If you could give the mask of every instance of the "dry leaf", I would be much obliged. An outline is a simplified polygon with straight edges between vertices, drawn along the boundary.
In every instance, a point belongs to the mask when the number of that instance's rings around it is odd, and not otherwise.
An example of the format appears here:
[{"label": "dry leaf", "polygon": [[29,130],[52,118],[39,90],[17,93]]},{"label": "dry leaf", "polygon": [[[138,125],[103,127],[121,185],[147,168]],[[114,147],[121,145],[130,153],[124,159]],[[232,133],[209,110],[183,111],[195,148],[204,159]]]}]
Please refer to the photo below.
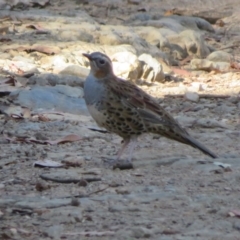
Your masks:
[{"label": "dry leaf", "polygon": [[71,142],[79,141],[83,139],[79,136],[74,134],[70,134],[70,135],[64,137],[56,140],[54,141],[48,141],[49,144],[54,145],[62,143]]}]

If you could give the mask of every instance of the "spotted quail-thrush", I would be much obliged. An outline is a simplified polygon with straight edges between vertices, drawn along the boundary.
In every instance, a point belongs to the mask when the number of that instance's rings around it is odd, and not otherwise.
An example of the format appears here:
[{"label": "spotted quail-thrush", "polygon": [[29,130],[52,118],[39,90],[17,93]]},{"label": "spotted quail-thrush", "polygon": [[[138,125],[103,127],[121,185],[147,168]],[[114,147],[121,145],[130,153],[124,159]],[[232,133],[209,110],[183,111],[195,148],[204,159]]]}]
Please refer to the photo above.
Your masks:
[{"label": "spotted quail-thrush", "polygon": [[[198,149],[213,158],[217,158],[217,155],[212,152],[207,148],[189,135],[187,131],[183,129],[175,119],[158,104],[156,100],[138,87],[130,82],[119,78],[114,74],[110,58],[104,54],[99,52],[95,52],[90,54],[82,54],[89,60],[91,69],[84,84],[84,92],[86,104],[91,115],[100,127],[104,128],[111,132],[115,133],[122,137],[124,141],[122,148],[118,151],[117,161],[132,139],[136,141],[136,137],[144,133],[151,133],[158,134],[165,137],[191,146]],[[128,159],[131,163],[132,154],[135,144],[130,144],[130,153]]]}]

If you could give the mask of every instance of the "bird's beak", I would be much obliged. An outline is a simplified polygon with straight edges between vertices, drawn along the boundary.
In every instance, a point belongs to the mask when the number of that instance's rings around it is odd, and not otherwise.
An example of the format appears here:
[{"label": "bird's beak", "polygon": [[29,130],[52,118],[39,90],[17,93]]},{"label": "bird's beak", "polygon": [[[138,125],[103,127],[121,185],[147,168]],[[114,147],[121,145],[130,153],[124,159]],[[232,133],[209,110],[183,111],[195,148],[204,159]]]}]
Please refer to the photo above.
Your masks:
[{"label": "bird's beak", "polygon": [[88,61],[91,61],[91,55],[86,53],[81,54],[90,60]]}]

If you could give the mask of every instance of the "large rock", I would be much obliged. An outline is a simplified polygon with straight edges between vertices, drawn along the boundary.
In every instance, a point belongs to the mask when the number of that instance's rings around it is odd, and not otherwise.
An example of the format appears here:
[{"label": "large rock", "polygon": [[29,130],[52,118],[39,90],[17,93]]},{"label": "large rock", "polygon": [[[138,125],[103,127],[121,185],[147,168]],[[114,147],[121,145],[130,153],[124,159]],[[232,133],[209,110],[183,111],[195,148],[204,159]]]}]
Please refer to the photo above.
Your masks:
[{"label": "large rock", "polygon": [[109,45],[118,45],[123,44],[127,41],[123,41],[125,40],[121,38],[120,34],[116,33],[118,32],[110,31],[111,30],[107,31],[101,32],[101,34],[99,34],[99,42],[100,44]]},{"label": "large rock", "polygon": [[171,19],[173,19],[175,20],[180,24],[187,29],[198,30],[202,30],[212,32],[214,32],[214,29],[210,23],[204,19],[197,17],[185,16],[173,15],[168,17]]},{"label": "large rock", "polygon": [[[28,84],[31,85],[38,85],[43,86],[48,85],[52,86],[59,85],[68,85],[72,87],[83,87],[85,79],[85,77],[81,78],[74,75],[76,74],[69,75],[65,73],[63,75],[57,74],[45,73],[47,74],[41,74],[33,75],[33,76],[29,78]],[[89,72],[89,71],[87,68],[86,70]],[[86,73],[87,75],[87,72]]]},{"label": "large rock", "polygon": [[184,30],[186,31],[182,31],[180,34],[172,35],[167,37],[169,42],[171,43],[172,51],[176,53],[176,57],[179,59],[187,58],[185,57],[189,56],[195,56],[199,58],[205,58],[210,52],[210,51],[203,38],[201,34],[195,31],[191,30]]},{"label": "large rock", "polygon": [[230,63],[224,62],[216,62],[210,61],[206,59],[192,59],[190,65],[193,70],[198,70],[211,71],[224,72],[229,71],[230,67]]},{"label": "large rock", "polygon": [[141,78],[147,82],[150,83],[157,81],[159,82],[163,82],[165,77],[163,71],[163,69],[160,63],[150,55],[148,54],[141,54],[138,59],[144,63],[143,68],[143,73]]},{"label": "large rock", "polygon": [[[147,42],[160,48],[161,49],[167,46],[168,47],[170,47],[167,39],[157,28],[149,26],[150,27],[136,27],[135,30],[139,35],[141,37],[147,41]],[[171,33],[174,34],[174,32]]]},{"label": "large rock", "polygon": [[126,51],[124,52],[120,52],[116,53],[113,55],[111,57],[113,64],[113,68],[116,75],[123,78],[128,79],[135,81],[140,77],[141,77],[141,64],[138,60],[137,56],[130,52]]},{"label": "large rock", "polygon": [[179,32],[183,31],[187,29],[179,23],[174,19],[168,18],[161,18],[163,19],[155,20],[150,20],[142,23],[136,24],[134,25],[139,26],[139,25],[144,26],[150,26],[161,29],[162,28],[166,28],[171,30],[176,33],[181,33]]},{"label": "large rock", "polygon": [[233,58],[234,57],[230,54],[226,52],[222,51],[216,51],[214,52],[213,52],[207,56],[207,59],[214,62],[226,62],[230,63],[230,62]]},{"label": "large rock", "polygon": [[83,89],[79,88],[61,85],[58,85],[53,87],[49,86],[41,87],[43,86],[36,86],[29,90],[19,90],[11,93],[10,98],[16,103],[22,106],[24,106],[36,111],[40,109],[46,110],[59,111],[75,114],[88,114],[84,99],[82,98],[83,94]]},{"label": "large rock", "polygon": [[67,29],[68,30],[61,30],[57,35],[58,40],[63,41],[74,41],[78,40],[86,42],[94,42],[94,38],[93,35],[85,31],[77,29],[75,31]]},{"label": "large rock", "polygon": [[79,77],[84,78],[89,74],[89,69],[82,67],[78,65],[70,65],[68,66],[61,71],[60,70],[59,74],[66,75],[70,75]]}]

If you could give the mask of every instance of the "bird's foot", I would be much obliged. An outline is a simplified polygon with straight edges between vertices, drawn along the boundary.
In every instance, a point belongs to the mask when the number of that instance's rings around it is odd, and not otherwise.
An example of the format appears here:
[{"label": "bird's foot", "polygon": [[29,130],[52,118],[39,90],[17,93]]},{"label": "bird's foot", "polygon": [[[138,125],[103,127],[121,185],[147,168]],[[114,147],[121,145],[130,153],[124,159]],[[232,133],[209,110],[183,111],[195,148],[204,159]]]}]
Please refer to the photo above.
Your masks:
[{"label": "bird's foot", "polygon": [[133,169],[133,166],[132,161],[128,160],[126,160],[114,159],[108,158],[106,159],[107,158],[103,159],[104,162],[110,165],[113,169],[117,169],[117,168],[121,170]]},{"label": "bird's foot", "polygon": [[134,168],[132,162],[128,160],[120,160],[119,162],[119,160],[113,165],[113,169],[117,169],[117,168],[121,170],[125,170],[132,169]]}]

